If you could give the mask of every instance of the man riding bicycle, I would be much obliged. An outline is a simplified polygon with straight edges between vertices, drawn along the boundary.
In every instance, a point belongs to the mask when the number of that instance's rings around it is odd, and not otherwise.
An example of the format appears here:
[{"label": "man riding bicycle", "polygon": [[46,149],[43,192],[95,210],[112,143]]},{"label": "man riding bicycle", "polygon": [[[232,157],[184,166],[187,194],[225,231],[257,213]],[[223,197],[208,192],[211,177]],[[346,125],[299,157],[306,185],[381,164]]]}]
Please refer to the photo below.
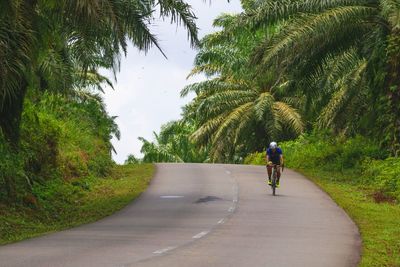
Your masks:
[{"label": "man riding bicycle", "polygon": [[266,157],[268,176],[268,180],[269,178],[268,184],[271,185],[272,183],[271,179],[272,171],[273,167],[276,166],[277,173],[277,177],[276,188],[277,186],[279,189],[281,173],[280,168],[281,167],[283,168],[284,161],[283,163],[283,154],[281,148],[278,147],[276,142],[271,142],[266,152]]}]

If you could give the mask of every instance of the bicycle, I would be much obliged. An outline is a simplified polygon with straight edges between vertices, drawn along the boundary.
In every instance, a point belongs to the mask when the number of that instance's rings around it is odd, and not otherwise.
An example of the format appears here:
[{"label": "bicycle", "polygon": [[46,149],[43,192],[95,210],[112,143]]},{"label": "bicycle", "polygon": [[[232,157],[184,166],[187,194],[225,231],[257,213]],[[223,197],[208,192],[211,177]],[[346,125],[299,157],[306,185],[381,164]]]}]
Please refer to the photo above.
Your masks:
[{"label": "bicycle", "polygon": [[271,182],[271,186],[270,184],[272,191],[272,193],[275,197],[276,193],[276,189],[277,175],[277,166],[279,166],[274,164],[272,169]]},{"label": "bicycle", "polygon": [[277,178],[278,169],[276,168],[280,167],[279,168],[281,167],[283,172],[284,167],[283,163],[282,165],[272,164],[272,162],[269,164],[273,166],[272,168],[271,179],[271,184],[268,184],[271,186],[272,192],[275,197],[276,193],[277,183],[278,177]]}]

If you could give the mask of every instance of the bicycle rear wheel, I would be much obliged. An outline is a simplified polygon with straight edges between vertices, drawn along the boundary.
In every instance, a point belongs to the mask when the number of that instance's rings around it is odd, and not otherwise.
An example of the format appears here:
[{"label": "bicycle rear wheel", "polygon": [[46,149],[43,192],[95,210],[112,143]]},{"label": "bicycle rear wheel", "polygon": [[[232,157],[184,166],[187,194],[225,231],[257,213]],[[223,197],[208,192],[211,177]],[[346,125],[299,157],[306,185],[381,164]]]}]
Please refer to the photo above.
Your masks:
[{"label": "bicycle rear wheel", "polygon": [[275,166],[272,170],[272,182],[271,186],[272,190],[272,193],[275,197],[276,193],[276,184],[277,176]]}]

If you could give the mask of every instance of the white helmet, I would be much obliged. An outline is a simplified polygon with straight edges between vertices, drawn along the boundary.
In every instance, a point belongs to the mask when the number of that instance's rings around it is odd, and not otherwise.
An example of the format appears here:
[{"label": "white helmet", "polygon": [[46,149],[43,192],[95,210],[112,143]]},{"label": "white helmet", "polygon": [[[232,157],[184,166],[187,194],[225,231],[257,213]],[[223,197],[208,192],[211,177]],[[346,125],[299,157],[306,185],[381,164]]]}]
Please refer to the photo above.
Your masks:
[{"label": "white helmet", "polygon": [[269,146],[271,149],[276,149],[277,147],[277,143],[275,142],[271,142]]}]

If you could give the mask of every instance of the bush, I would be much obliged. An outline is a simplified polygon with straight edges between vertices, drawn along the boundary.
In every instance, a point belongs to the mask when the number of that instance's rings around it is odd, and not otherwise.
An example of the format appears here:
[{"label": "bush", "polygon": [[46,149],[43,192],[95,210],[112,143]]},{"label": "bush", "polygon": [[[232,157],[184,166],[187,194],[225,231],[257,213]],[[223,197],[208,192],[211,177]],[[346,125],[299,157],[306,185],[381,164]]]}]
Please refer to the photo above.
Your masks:
[{"label": "bush", "polygon": [[265,161],[266,153],[264,152],[257,152],[250,154],[244,158],[244,164],[257,165],[265,165]]},{"label": "bush", "polygon": [[11,200],[16,200],[20,198],[25,190],[29,189],[29,184],[23,169],[23,161],[19,154],[12,150],[7,144],[0,130],[0,202],[3,202]]},{"label": "bush", "polygon": [[38,111],[36,107],[30,101],[26,101],[24,112],[22,117],[21,132],[21,150],[24,160],[24,168],[28,177],[32,180],[37,180],[42,181],[51,179],[58,176],[56,172],[59,153],[59,141],[61,133],[61,130],[56,119],[49,114]]},{"label": "bush", "polygon": [[391,157],[384,160],[369,160],[369,159],[364,162],[364,171],[363,176],[365,184],[371,184],[375,187],[378,192],[384,193],[400,201],[400,158],[395,158]]},{"label": "bush", "polygon": [[313,168],[317,167],[326,170],[336,170],[345,171],[359,166],[366,158],[377,159],[382,159],[387,156],[387,152],[383,150],[372,141],[364,137],[358,136],[347,139],[340,137],[333,137],[327,134],[314,134],[310,135],[304,135],[293,141],[284,142],[281,145],[284,151],[284,154],[288,162],[290,162],[291,166],[297,168]]},{"label": "bush", "polygon": [[[38,188],[44,188],[48,185],[58,187],[67,180],[91,177],[104,177],[108,175],[115,164],[111,157],[111,137],[118,132],[114,121],[106,112],[100,98],[89,99],[84,101],[59,95],[47,93],[34,98],[27,97],[21,121],[21,141],[18,151],[10,149],[0,132],[0,202],[22,203],[33,207],[39,205],[42,197]],[[70,191],[67,185],[65,197],[71,196]]]}]

